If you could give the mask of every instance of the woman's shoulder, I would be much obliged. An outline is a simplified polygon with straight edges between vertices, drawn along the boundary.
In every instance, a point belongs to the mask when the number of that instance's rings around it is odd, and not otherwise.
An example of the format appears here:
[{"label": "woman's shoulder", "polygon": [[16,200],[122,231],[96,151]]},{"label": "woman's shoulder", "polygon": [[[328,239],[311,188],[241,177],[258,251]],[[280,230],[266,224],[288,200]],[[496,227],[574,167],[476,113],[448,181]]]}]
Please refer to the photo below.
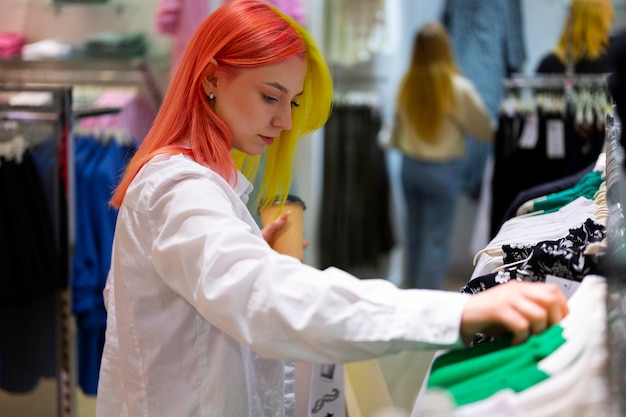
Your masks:
[{"label": "woman's shoulder", "polygon": [[476,94],[476,89],[475,84],[468,78],[460,74],[453,74],[452,78],[455,89],[459,92],[463,94]]},{"label": "woman's shoulder", "polygon": [[172,177],[200,175],[201,176],[211,175],[213,171],[206,167],[198,163],[181,153],[174,154],[162,154],[154,157],[139,171],[138,175],[145,179],[150,179],[157,180]]},{"label": "woman's shoulder", "polygon": [[185,183],[185,189],[197,188],[206,192],[212,188],[216,190],[220,188],[225,188],[229,186],[226,181],[211,169],[196,162],[183,154],[162,154],[154,157],[143,166],[129,187],[127,197],[134,195],[139,200],[146,198],[151,199]]}]

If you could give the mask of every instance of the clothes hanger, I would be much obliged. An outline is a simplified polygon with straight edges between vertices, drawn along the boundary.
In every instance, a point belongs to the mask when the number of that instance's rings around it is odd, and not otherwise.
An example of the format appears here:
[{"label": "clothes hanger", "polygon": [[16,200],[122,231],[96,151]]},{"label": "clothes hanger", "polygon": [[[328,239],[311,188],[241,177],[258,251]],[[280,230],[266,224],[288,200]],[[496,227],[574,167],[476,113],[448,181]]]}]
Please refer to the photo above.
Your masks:
[{"label": "clothes hanger", "polygon": [[28,148],[28,143],[23,135],[16,134],[12,139],[5,141],[0,141],[0,156],[7,160],[14,161],[21,163],[24,154]]}]

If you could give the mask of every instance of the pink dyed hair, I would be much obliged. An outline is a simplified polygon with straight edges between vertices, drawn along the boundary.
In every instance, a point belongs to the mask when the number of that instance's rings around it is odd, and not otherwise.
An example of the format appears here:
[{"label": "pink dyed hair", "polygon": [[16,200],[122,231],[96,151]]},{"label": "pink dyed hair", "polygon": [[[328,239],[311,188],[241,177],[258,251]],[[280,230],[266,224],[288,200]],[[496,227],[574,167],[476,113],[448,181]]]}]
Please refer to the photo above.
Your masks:
[{"label": "pink dyed hair", "polygon": [[297,139],[323,126],[329,116],[332,102],[332,79],[327,65],[311,37],[300,25],[272,6],[258,0],[237,0],[223,5],[207,17],[197,30],[187,46],[152,126],[130,163],[111,200],[112,206],[119,207],[130,184],[141,168],[156,155],[170,153],[184,153],[199,163],[207,165],[228,181],[233,180],[236,169],[241,169],[253,180],[259,165],[259,157],[247,156],[231,149],[231,134],[225,123],[217,116],[205,95],[202,85],[204,79],[211,75],[213,60],[217,62],[220,70],[232,71],[242,68],[251,68],[281,62],[296,56],[306,57],[308,68],[302,97],[299,101],[300,107],[292,113],[293,129],[282,132],[279,139],[265,151],[265,168],[259,200],[263,202],[286,196],[292,181],[292,161]]}]

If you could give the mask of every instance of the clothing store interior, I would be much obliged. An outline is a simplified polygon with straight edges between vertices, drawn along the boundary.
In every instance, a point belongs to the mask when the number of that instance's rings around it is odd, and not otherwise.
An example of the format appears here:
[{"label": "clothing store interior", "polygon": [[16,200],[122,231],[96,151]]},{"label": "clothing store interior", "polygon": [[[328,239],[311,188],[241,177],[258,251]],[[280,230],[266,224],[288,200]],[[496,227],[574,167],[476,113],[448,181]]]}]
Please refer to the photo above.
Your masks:
[{"label": "clothing store interior", "polygon": [[[493,141],[485,142],[465,135],[456,201],[444,260],[436,265],[444,279],[441,289],[475,293],[511,279],[553,282],[562,287],[571,302],[563,337],[576,343],[566,352],[543,335],[543,357],[521,344],[515,354],[492,358],[469,385],[458,376],[468,372],[470,357],[445,357],[446,352],[431,350],[395,354],[375,360],[344,364],[346,414],[351,417],[466,416],[626,416],[626,270],[624,205],[626,196],[620,122],[609,85],[614,61],[588,71],[568,61],[562,68],[538,70],[569,26],[570,0],[267,0],[304,26],[318,43],[331,68],[335,92],[332,112],[326,126],[299,141],[292,193],[304,200],[305,263],[320,268],[339,267],[363,279],[384,278],[404,288],[411,284],[406,278],[407,240],[414,228],[407,226],[407,206],[402,184],[402,151],[392,145],[398,88],[410,61],[414,35],[424,23],[438,21],[446,28],[460,74],[471,81],[493,123]],[[110,263],[116,212],[107,203],[122,170],[148,130],[167,88],[171,68],[201,19],[227,0],[2,0],[0,9],[0,184],[9,194],[0,201],[0,417],[95,417],[98,376],[106,323],[102,294]],[[626,26],[626,0],[613,0],[606,56]],[[318,415],[296,407],[296,417]],[[454,393],[453,404],[438,388]]]}]

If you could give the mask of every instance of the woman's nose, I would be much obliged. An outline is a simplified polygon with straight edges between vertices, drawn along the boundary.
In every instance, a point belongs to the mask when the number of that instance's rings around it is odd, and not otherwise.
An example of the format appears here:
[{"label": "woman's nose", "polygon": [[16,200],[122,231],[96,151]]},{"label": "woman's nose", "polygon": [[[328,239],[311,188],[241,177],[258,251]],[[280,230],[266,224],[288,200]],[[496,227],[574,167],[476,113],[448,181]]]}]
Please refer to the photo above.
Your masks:
[{"label": "woman's nose", "polygon": [[274,117],[272,123],[275,127],[279,127],[282,130],[289,130],[292,128],[291,107],[291,102],[289,105],[284,107],[280,109]]}]

